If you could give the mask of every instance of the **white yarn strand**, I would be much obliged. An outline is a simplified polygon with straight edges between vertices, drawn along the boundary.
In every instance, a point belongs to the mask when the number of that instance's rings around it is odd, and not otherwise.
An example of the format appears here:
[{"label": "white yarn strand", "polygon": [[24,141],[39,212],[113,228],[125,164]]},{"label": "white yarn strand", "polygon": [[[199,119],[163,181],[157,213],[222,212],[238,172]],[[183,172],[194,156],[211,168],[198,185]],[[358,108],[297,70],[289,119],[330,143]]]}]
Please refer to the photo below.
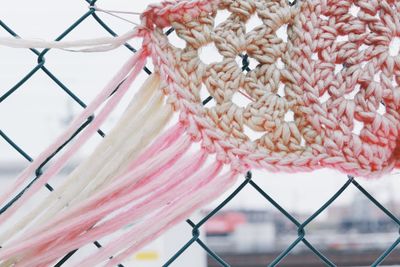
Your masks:
[{"label": "white yarn strand", "polygon": [[[137,37],[138,33],[137,28],[135,28],[120,36],[116,37],[108,37],[89,39],[80,40],[72,41],[48,41],[31,39],[17,38],[4,37],[0,37],[0,46],[4,46],[14,48],[50,48],[61,49],[76,52],[102,52],[112,50],[117,48],[125,43],[132,38]],[[67,48],[83,48],[76,50],[71,50]]]},{"label": "white yarn strand", "polygon": [[109,15],[119,19],[121,20],[137,26],[139,26],[141,25],[137,23],[125,18],[118,15],[116,14],[125,14],[136,15],[140,15],[140,13],[136,12],[121,11],[113,10],[108,10],[100,8],[99,8],[96,6],[91,6],[89,7],[99,12],[102,12]]}]

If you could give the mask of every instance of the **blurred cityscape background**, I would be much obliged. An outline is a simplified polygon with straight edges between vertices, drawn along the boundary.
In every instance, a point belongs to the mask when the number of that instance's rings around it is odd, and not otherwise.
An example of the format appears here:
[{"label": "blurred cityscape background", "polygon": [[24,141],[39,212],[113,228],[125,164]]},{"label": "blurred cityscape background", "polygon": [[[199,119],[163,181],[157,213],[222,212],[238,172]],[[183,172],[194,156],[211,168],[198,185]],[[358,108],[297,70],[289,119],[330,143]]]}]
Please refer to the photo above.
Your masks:
[{"label": "blurred cityscape background", "polygon": [[[389,218],[381,212],[369,208],[369,200],[361,195],[355,198],[352,206],[337,206],[329,209],[325,218],[307,228],[307,240],[326,255],[338,266],[369,266],[386,249],[392,245],[398,232],[398,226]],[[278,211],[260,210],[241,210],[237,209],[220,213],[214,217],[206,224],[207,244],[222,256],[234,266],[265,266],[265,263],[271,262],[278,254],[286,249],[298,236],[296,227]],[[290,256],[283,260],[282,266],[321,266],[321,261],[306,247],[300,245],[294,249]],[[386,260],[386,264],[400,264],[400,253],[396,251]],[[306,220],[310,214],[292,213],[294,217],[301,221]],[[384,203],[386,207],[392,210],[396,210],[400,203],[396,202]],[[210,261],[210,266],[220,266]]]}]

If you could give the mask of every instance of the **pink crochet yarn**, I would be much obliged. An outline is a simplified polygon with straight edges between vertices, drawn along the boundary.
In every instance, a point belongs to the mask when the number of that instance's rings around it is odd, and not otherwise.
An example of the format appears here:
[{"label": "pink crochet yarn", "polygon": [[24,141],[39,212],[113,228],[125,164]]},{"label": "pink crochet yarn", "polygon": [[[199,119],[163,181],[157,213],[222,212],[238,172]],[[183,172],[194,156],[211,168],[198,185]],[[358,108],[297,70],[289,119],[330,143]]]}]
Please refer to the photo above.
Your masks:
[{"label": "pink crochet yarn", "polygon": [[[264,1],[224,0],[220,1],[193,1],[167,2],[152,6],[141,16],[148,29],[174,27],[179,37],[187,42],[184,50],[174,47],[163,33],[157,30],[145,32],[145,39],[157,67],[168,85],[170,98],[181,111],[181,121],[188,125],[188,132],[197,140],[201,140],[204,147],[212,153],[217,153],[219,159],[242,171],[248,168],[261,168],[273,171],[308,171],[325,167],[335,168],[347,174],[368,177],[376,177],[391,171],[398,163],[398,143],[400,91],[399,86],[400,55],[389,55],[390,42],[396,37],[400,37],[399,5],[397,1],[384,0],[338,1],[304,0],[290,8],[286,0]],[[205,65],[199,57],[200,49],[212,41],[223,57],[223,61]],[[244,75],[234,58],[244,52],[258,61],[259,66]],[[238,107],[231,99],[242,88],[255,100],[244,107]],[[199,96],[202,85],[206,87],[217,103],[213,108],[202,107]],[[227,20],[219,25],[214,25],[215,14],[221,9],[226,9],[232,13]],[[264,24],[247,33],[245,26],[250,17],[257,15]],[[265,134],[254,142],[243,132],[245,126]],[[276,34],[276,30],[287,24],[288,41],[283,41]],[[284,115],[290,111],[294,112],[294,119],[287,121]],[[349,13],[351,7],[360,9],[356,16]],[[280,84],[285,86],[283,95],[277,95]],[[285,64],[282,70],[277,64],[279,58]]]},{"label": "pink crochet yarn", "polygon": [[[400,92],[399,88],[400,74],[400,55],[390,55],[391,41],[400,36],[400,3],[396,1],[363,1],[322,1],[304,2],[293,24],[293,30],[298,33],[292,40],[292,47],[287,51],[291,59],[288,63],[288,70],[296,82],[288,86],[288,92],[299,117],[305,117],[304,131],[307,142],[314,145],[313,152],[325,156],[320,161],[322,166],[333,167],[348,173],[364,175],[369,173],[378,175],[387,172],[400,163],[398,156],[399,150],[399,122]],[[360,9],[355,16],[348,11],[352,8]],[[362,127],[356,131],[355,127],[357,122]],[[325,101],[320,100],[324,94],[328,97]]]}]

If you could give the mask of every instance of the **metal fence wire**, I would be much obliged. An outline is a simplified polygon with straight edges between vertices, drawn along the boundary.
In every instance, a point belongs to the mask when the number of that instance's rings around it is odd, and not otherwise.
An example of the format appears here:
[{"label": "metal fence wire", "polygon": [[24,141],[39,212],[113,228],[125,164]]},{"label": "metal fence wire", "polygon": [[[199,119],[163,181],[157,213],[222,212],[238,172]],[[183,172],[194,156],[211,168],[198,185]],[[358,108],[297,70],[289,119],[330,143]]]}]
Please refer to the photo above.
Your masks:
[{"label": "metal fence wire", "polygon": [[[350,187],[354,187],[386,215],[399,227],[400,223],[399,218],[390,211],[361,186],[354,177],[350,176],[339,190],[333,195],[313,214],[303,221],[299,221],[290,213],[281,206],[256,183],[252,179],[252,174],[250,170],[244,178],[242,183],[221,203],[198,222],[194,222],[188,218],[187,222],[192,228],[192,238],[162,266],[172,266],[175,261],[179,257],[190,247],[196,244],[205,250],[211,259],[221,266],[230,266],[232,265],[207,246],[205,242],[200,238],[200,233],[205,223],[212,217],[220,211],[245,188],[249,187],[263,197],[266,202],[270,204],[290,221],[297,230],[297,238],[271,262],[265,262],[265,266],[277,266],[286,257],[292,252],[295,247],[302,243],[314,254],[320,259],[321,265],[336,266],[328,257],[309,242],[307,238],[307,226],[312,222]],[[66,97],[71,98],[83,108],[87,105],[69,88],[46,67],[46,55],[51,49],[38,50],[36,49],[29,49],[33,54],[37,56],[37,65],[23,77],[11,88],[7,90],[0,98],[0,104],[3,103],[24,84],[28,82],[35,74],[41,71],[45,73],[60,89],[66,93]],[[93,19],[95,21],[112,36],[118,36],[98,15],[94,7],[96,0],[85,0],[89,5],[89,10],[57,37],[56,41],[62,40],[81,24],[85,20]],[[36,171],[35,176],[26,188],[17,195],[8,203],[0,209],[0,215],[11,206],[43,173],[43,167],[87,126],[92,122],[93,116],[88,118],[86,122],[80,126],[72,136],[48,158],[44,161]],[[21,155],[25,159],[30,162],[33,160],[22,147],[13,141],[13,137],[8,135],[2,130],[0,130],[0,137]],[[393,252],[400,242],[400,236],[396,241],[385,250],[370,266],[377,266],[382,264],[389,254]],[[6,32],[11,36],[18,37],[18,34],[4,21],[0,19],[0,29]],[[63,266],[77,250],[70,252],[57,262],[54,266]],[[247,55],[241,55],[242,59],[243,71],[249,71],[249,61]],[[128,44],[124,46],[134,54],[137,50]],[[93,244],[99,249],[103,246],[96,240]],[[50,184],[46,184],[46,188],[50,191],[54,189]],[[212,99],[209,97],[203,101],[204,106]],[[151,74],[150,68],[145,67],[144,70],[147,74]],[[99,129],[98,134],[103,137],[106,135]],[[173,32],[173,29],[169,29],[166,34]],[[118,266],[122,267],[124,265],[120,264]]]}]

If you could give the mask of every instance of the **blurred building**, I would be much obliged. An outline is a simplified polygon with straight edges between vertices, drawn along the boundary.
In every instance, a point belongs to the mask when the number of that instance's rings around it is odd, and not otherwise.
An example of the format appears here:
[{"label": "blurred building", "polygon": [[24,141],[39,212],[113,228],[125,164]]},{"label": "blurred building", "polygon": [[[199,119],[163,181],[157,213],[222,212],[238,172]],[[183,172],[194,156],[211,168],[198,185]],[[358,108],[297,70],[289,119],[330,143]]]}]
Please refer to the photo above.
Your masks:
[{"label": "blurred building", "polygon": [[[311,222],[306,228],[306,237],[312,244],[322,250],[383,250],[389,247],[398,238],[398,225],[390,217],[375,207],[364,195],[357,195],[349,206],[333,206],[328,208],[326,216],[316,222]],[[211,248],[224,253],[248,253],[281,251],[289,246],[297,237],[297,227],[289,220],[277,211],[265,210],[232,210],[219,212],[207,222],[206,227],[207,242]],[[293,216],[301,222],[307,219],[309,214],[292,213]],[[392,202],[383,204],[387,207],[393,207],[392,211],[396,211],[395,207],[400,207],[400,203]],[[299,246],[295,251],[301,251],[303,247]]]}]

